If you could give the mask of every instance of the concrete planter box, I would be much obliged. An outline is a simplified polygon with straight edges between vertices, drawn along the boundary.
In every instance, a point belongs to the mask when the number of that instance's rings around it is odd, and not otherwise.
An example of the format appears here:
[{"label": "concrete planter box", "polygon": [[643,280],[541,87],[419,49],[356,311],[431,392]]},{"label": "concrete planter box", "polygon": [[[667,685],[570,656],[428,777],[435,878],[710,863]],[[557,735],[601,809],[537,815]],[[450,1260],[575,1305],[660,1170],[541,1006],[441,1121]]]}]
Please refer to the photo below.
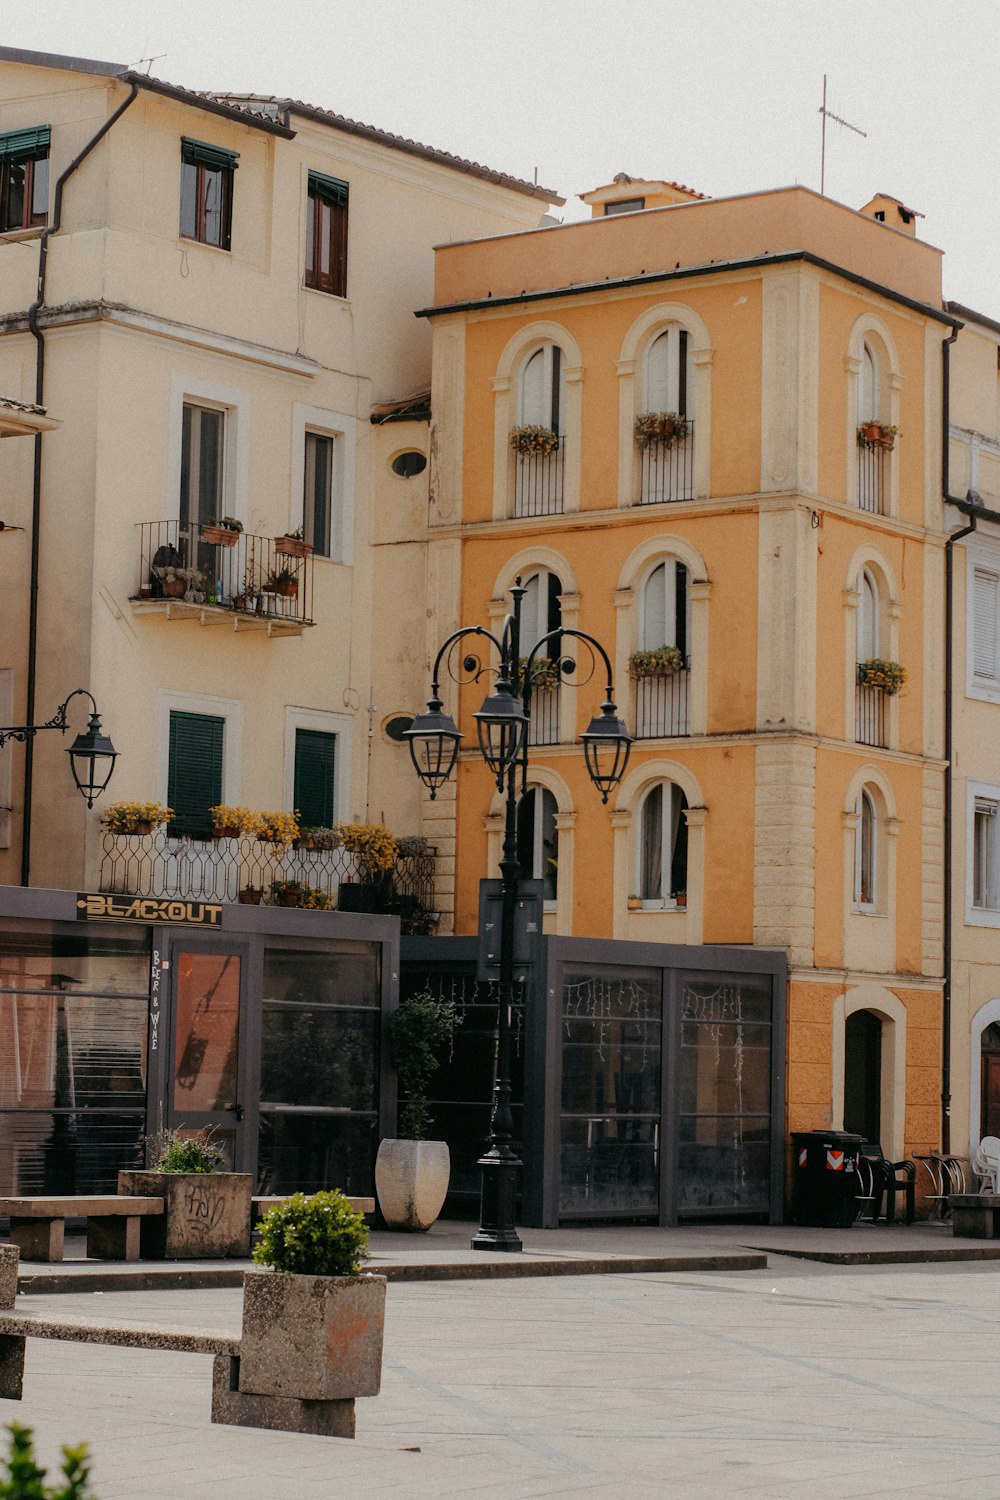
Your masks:
[{"label": "concrete planter box", "polygon": [[245,1273],[242,1335],[240,1346],[239,1392],[316,1401],[338,1400],[377,1395],[380,1390],[386,1277],[365,1274],[339,1277],[316,1277],[253,1269]]},{"label": "concrete planter box", "polygon": [[9,1243],[0,1243],[0,1309],[12,1309],[15,1305],[17,1289],[19,1260],[19,1250],[17,1246]]},{"label": "concrete planter box", "polygon": [[252,1176],[244,1173],[163,1173],[152,1171],[119,1171],[118,1192],[125,1195],[163,1197],[165,1210],[162,1217],[142,1219],[140,1234],[140,1253],[144,1259],[180,1259],[248,1257],[250,1250],[250,1217]]},{"label": "concrete planter box", "polygon": [[381,1212],[388,1227],[413,1231],[427,1231],[436,1220],[444,1203],[450,1180],[450,1155],[447,1143],[439,1141],[419,1141],[403,1139],[385,1139],[380,1143],[375,1166],[376,1188]]}]

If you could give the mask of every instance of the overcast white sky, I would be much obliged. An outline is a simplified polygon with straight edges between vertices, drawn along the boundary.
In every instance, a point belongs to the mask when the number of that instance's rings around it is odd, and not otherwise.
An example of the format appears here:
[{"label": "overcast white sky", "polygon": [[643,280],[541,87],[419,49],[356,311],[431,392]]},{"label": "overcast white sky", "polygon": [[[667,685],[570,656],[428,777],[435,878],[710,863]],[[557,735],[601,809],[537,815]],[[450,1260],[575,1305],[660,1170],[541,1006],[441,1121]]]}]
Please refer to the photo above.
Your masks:
[{"label": "overcast white sky", "polygon": [[[855,208],[883,190],[924,213],[918,234],[945,251],[944,294],[1000,319],[1000,271],[997,264],[1000,158],[997,112],[1000,5],[991,0],[706,0],[502,0],[165,0],[37,0],[4,25],[4,44],[133,64],[155,55],[152,74],[191,87],[291,95],[521,176],[572,197],[625,171],[634,176],[667,177],[716,197],[799,182],[819,190],[821,78],[828,74],[828,107],[867,132],[867,138],[828,124],[826,192]],[[587,211],[571,200],[561,214],[577,218]]]}]

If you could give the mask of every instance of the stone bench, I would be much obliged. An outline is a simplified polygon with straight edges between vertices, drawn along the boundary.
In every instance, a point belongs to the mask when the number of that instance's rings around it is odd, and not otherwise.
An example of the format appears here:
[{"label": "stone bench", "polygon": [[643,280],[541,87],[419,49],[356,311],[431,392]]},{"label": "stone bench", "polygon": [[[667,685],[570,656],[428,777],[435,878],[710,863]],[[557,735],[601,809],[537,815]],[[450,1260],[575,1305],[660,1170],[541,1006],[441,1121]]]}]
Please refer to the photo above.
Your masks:
[{"label": "stone bench", "polygon": [[1000,1194],[981,1193],[977,1194],[953,1194],[948,1197],[954,1235],[959,1236],[990,1239],[1000,1239]]},{"label": "stone bench", "polygon": [[[251,1226],[255,1227],[263,1216],[272,1208],[286,1201],[291,1194],[251,1197]],[[353,1196],[345,1195],[349,1204],[354,1211],[364,1214],[373,1214],[375,1210],[375,1201],[374,1197]]]},{"label": "stone bench", "polygon": [[0,1216],[8,1216],[10,1221],[9,1237],[27,1261],[62,1262],[64,1254],[65,1219],[77,1217],[87,1218],[87,1255],[94,1258],[132,1262],[139,1259],[141,1217],[164,1214],[163,1198],[89,1195],[60,1196],[0,1197]]},{"label": "stone bench", "polygon": [[355,1437],[355,1399],[303,1400],[287,1396],[261,1395],[240,1390],[240,1339],[223,1332],[164,1329],[138,1323],[82,1317],[51,1318],[32,1311],[15,1311],[19,1252],[14,1245],[0,1244],[0,1399],[22,1399],[27,1338],[36,1338],[128,1348],[213,1355],[211,1418],[212,1423],[349,1438]]}]

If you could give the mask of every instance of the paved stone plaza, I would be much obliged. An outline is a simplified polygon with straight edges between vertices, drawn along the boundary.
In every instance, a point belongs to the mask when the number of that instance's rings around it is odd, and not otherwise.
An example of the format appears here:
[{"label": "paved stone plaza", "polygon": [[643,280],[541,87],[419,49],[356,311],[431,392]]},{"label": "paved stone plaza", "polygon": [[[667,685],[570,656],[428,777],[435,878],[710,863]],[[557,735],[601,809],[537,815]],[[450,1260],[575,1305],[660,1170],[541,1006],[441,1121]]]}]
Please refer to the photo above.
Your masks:
[{"label": "paved stone plaza", "polygon": [[[0,1401],[0,1421],[15,1418],[36,1427],[43,1460],[53,1463],[59,1441],[90,1441],[98,1500],[307,1500],[323,1496],[597,1497],[763,1497],[962,1496],[964,1500],[995,1500],[1000,1493],[1000,1262],[864,1267],[825,1265],[771,1253],[768,1270],[565,1276],[395,1284],[389,1288],[382,1395],[358,1403],[357,1440],[347,1442],[209,1424],[210,1358],[30,1341],[23,1403]],[[139,1319],[177,1326],[239,1327],[240,1291],[220,1288],[21,1296],[21,1307]]]}]

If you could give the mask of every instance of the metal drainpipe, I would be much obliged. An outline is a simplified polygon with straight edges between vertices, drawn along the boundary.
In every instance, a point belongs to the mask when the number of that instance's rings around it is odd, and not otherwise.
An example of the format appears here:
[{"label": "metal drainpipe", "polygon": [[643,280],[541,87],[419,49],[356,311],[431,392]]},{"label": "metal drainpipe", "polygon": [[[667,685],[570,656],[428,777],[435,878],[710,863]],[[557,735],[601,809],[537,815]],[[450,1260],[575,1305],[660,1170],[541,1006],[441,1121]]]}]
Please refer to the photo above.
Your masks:
[{"label": "metal drainpipe", "polygon": [[[28,311],[28,326],[36,342],[35,404],[44,405],[45,346],[43,333],[38,323],[38,314],[44,304],[49,240],[61,227],[63,189],[66,182],[134,101],[140,86],[133,81],[128,97],[108,118],[57,179],[55,189],[52,222],[44,228],[40,240],[36,299]],[[40,546],[42,451],[43,434],[36,433],[34,443],[27,669],[25,723],[34,723],[37,667],[38,589]],[[33,778],[33,737],[28,736],[25,743],[22,807],[21,886],[30,884],[30,856]]]},{"label": "metal drainpipe", "polygon": [[[944,817],[944,923],[943,946],[941,1131],[941,1151],[950,1155],[952,970],[953,889],[952,825],[953,821],[953,594],[954,544],[977,529],[977,517],[972,513],[968,525],[951,534],[946,541],[945,652],[945,745]],[[950,352],[962,325],[956,325],[942,344],[942,491],[945,503],[959,504],[949,491],[950,369]]]}]

